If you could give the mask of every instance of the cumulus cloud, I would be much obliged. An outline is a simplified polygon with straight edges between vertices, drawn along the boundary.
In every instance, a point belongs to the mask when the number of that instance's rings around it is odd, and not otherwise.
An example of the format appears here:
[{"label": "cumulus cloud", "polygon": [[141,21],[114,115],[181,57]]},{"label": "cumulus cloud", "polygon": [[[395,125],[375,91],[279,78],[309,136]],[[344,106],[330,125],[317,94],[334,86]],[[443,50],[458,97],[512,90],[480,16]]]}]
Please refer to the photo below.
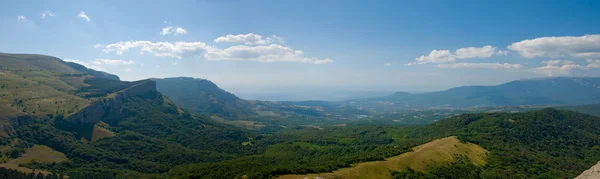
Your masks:
[{"label": "cumulus cloud", "polygon": [[498,51],[496,51],[496,48],[489,45],[480,48],[472,47],[460,48],[455,51],[456,58],[460,59],[467,58],[488,58],[496,54],[498,54]]},{"label": "cumulus cloud", "polygon": [[506,55],[507,53],[506,51],[498,50],[492,46],[489,45],[481,47],[470,47],[460,48],[455,51],[454,54],[449,51],[451,50],[434,50],[429,53],[429,55],[423,55],[415,59],[415,61],[406,65],[426,64],[431,63],[447,63],[456,61],[456,59],[484,58],[488,58],[494,55]]},{"label": "cumulus cloud", "polygon": [[600,57],[600,34],[594,34],[596,35],[573,36],[547,37],[543,37],[516,42],[508,46],[508,49],[518,52],[522,56],[526,58],[543,57],[560,57],[564,56],[581,57]]},{"label": "cumulus cloud", "polygon": [[571,75],[571,71],[574,69],[581,68],[581,66],[573,63],[572,61],[566,60],[549,60],[547,61],[542,61],[542,63],[546,65],[544,66],[532,69],[535,72],[549,76],[556,76]]},{"label": "cumulus cloud", "polygon": [[329,63],[334,61],[329,59],[325,59],[309,58],[304,57],[304,52],[299,50],[294,50],[288,47],[276,44],[272,44],[267,46],[253,46],[239,45],[220,50],[209,51],[209,52],[205,54],[205,58],[209,60],[252,60],[262,62],[289,61],[293,61],[307,63],[320,64],[324,64]]},{"label": "cumulus cloud", "polygon": [[261,45],[273,43],[283,43],[283,39],[280,37],[274,35],[266,38],[264,38],[260,35],[252,33],[247,33],[249,34],[230,35],[222,36],[215,39],[214,42],[220,43],[220,42],[241,43],[245,44],[246,45]]},{"label": "cumulus cloud", "polygon": [[77,16],[77,17],[87,21],[88,22],[91,20],[87,14],[83,11],[80,11],[78,15]]},{"label": "cumulus cloud", "polygon": [[175,31],[176,36],[178,34],[187,34],[187,30],[186,30],[182,28],[177,28]]},{"label": "cumulus cloud", "polygon": [[436,65],[436,67],[441,68],[470,68],[472,69],[476,68],[491,69],[519,69],[524,68],[524,66],[520,64],[499,63],[498,63],[453,63],[449,64],[440,64]]},{"label": "cumulus cloud", "polygon": [[427,56],[423,55],[418,58],[415,59],[416,62],[413,62],[406,65],[409,65],[423,64],[432,63],[442,63],[453,62],[457,59],[456,58],[449,50],[433,50]]},{"label": "cumulus cloud", "polygon": [[333,62],[333,60],[327,58],[323,59],[312,57],[306,57],[303,51],[276,44],[256,46],[241,45],[233,46],[227,48],[221,49],[208,45],[202,42],[174,42],[176,43],[166,42],[136,41],[127,41],[106,45],[104,51],[107,53],[113,52],[117,54],[122,54],[132,49],[139,49],[143,52],[149,53],[161,57],[187,58],[192,57],[203,57],[208,60],[247,60],[263,62],[267,63],[272,62],[278,62],[282,61],[318,64],[324,64]]},{"label": "cumulus cloud", "polygon": [[46,11],[44,11],[41,16],[42,19],[45,19],[47,17],[54,17],[55,15],[54,13],[48,10]]},{"label": "cumulus cloud", "polygon": [[63,59],[63,61],[68,62],[76,63],[85,67],[91,69],[102,71],[104,71],[104,69],[98,66],[87,63],[83,61],[71,59]]},{"label": "cumulus cloud", "polygon": [[92,47],[94,48],[104,48],[104,45],[100,44],[97,44]]},{"label": "cumulus cloud", "polygon": [[106,53],[114,52],[119,55],[124,53],[131,49],[139,48],[142,52],[146,52],[160,57],[172,57],[176,58],[193,57],[204,54],[208,52],[218,50],[202,42],[177,42],[173,43],[167,42],[136,41],[125,41],[112,44],[106,45],[104,49]]},{"label": "cumulus cloud", "polygon": [[168,26],[161,29],[160,35],[167,35],[171,34],[178,35],[183,35],[187,34],[187,30],[184,29],[180,27],[174,28],[176,27]]},{"label": "cumulus cloud", "polygon": [[25,16],[19,15],[21,16],[17,16],[17,22],[22,23],[23,23],[27,22],[27,18]]},{"label": "cumulus cloud", "polygon": [[108,59],[98,58],[91,62],[97,65],[103,64],[112,65],[130,65],[135,63],[135,62],[131,60],[127,61],[123,60],[116,60]]}]

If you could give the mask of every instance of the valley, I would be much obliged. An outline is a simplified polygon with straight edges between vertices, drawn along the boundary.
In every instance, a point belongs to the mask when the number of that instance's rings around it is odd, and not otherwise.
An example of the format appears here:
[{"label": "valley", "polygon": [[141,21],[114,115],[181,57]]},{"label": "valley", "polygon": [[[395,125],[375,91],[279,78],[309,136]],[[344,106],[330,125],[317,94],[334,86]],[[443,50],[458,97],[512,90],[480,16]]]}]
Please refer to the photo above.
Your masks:
[{"label": "valley", "polygon": [[[340,101],[275,101],[245,100],[220,88],[210,80],[185,77],[122,81],[117,76],[94,70],[50,56],[23,54],[0,54],[0,112],[0,168],[15,169],[17,173],[41,173],[48,176],[62,175],[71,178],[366,178],[451,178],[457,176],[468,178],[573,178],[600,161],[600,119],[598,112],[600,78],[584,77],[519,80],[495,86],[461,87],[445,91],[419,94],[398,93],[388,96]],[[559,95],[560,90],[581,91],[571,99],[564,95]],[[532,96],[527,90],[540,92]]]}]

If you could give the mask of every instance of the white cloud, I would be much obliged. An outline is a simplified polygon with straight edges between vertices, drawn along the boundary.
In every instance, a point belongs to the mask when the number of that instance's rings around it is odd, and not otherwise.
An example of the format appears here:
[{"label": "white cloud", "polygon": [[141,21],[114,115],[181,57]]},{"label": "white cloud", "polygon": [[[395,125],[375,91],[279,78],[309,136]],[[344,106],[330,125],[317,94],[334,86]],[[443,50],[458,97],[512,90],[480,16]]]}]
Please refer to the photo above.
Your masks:
[{"label": "white cloud", "polygon": [[257,46],[251,46],[241,45],[233,46],[223,49],[216,48],[201,42],[177,42],[173,43],[169,42],[132,41],[131,41],[121,42],[113,44],[106,45],[104,51],[108,53],[113,52],[117,54],[122,54],[130,49],[140,48],[141,52],[146,52],[161,57],[187,58],[192,57],[197,57],[201,56],[208,60],[247,60],[263,62],[277,62],[281,61],[311,63],[314,64],[324,64],[334,62],[330,59],[321,59],[313,57],[305,57],[303,51],[292,49],[288,47],[276,44]]},{"label": "white cloud", "polygon": [[126,72],[130,72],[133,71],[129,68],[126,68],[122,70]]},{"label": "white cloud", "polygon": [[47,17],[54,17],[55,15],[54,13],[48,10],[46,11],[44,11],[41,16],[42,19],[45,19]]},{"label": "white cloud", "polygon": [[104,69],[98,66],[94,65],[92,65],[83,61],[71,59],[63,59],[63,61],[68,62],[76,63],[81,65],[87,68],[101,71],[105,71]]},{"label": "white cloud", "polygon": [[27,22],[27,18],[25,16],[19,15],[21,16],[17,16],[17,22],[22,23],[23,23]]},{"label": "white cloud", "polygon": [[433,50],[427,56],[423,55],[418,58],[415,59],[416,62],[413,62],[406,65],[409,65],[423,64],[432,63],[442,63],[453,62],[457,59],[456,58],[449,50]]},{"label": "white cloud", "polygon": [[162,28],[160,35],[167,35],[171,34],[178,35],[183,35],[187,34],[187,30],[184,29],[180,27],[175,28],[171,26],[169,26],[167,27]]},{"label": "white cloud", "polygon": [[249,34],[230,35],[222,36],[215,39],[214,42],[220,43],[221,42],[239,43],[243,43],[247,45],[261,45],[273,43],[283,43],[283,38],[274,35],[266,38],[264,38],[260,35],[252,33],[247,33]]},{"label": "white cloud", "polygon": [[544,66],[532,69],[534,72],[544,74],[548,76],[556,76],[571,75],[571,70],[582,67],[576,64],[575,65],[572,61],[566,60],[548,60],[550,61],[545,61],[541,62],[546,65]]},{"label": "white cloud", "polygon": [[582,57],[600,57],[600,34],[594,34],[596,35],[573,36],[547,37],[543,37],[516,42],[508,46],[508,49],[518,52],[522,56],[526,58],[543,57],[560,57],[565,56]]},{"label": "white cloud", "polygon": [[171,33],[172,32],[172,28],[174,27],[169,26],[167,27],[162,28],[161,33],[160,31],[160,35],[167,35]]},{"label": "white cloud", "polygon": [[127,61],[123,60],[116,60],[108,59],[98,58],[94,60],[93,63],[98,65],[102,64],[113,65],[130,65],[135,63],[135,62],[131,60]]},{"label": "white cloud", "polygon": [[393,64],[391,63],[387,62],[389,63],[384,63],[384,66],[391,66]]},{"label": "white cloud", "polygon": [[492,46],[489,45],[481,47],[470,47],[460,48],[455,51],[454,54],[449,51],[451,50],[434,50],[429,53],[429,55],[423,55],[415,59],[415,62],[408,63],[407,65],[425,64],[432,63],[448,63],[456,61],[456,59],[484,58],[488,58],[494,55],[506,55],[507,53],[506,51],[498,50]]},{"label": "white cloud", "polygon": [[84,11],[80,11],[78,15],[76,16],[82,19],[87,21],[88,22],[91,20]]},{"label": "white cloud", "polygon": [[310,58],[304,57],[303,51],[290,49],[291,48],[276,44],[272,44],[267,46],[253,46],[239,45],[230,47],[222,50],[218,50],[210,51],[203,56],[209,60],[250,60],[262,62],[289,61],[318,64],[324,64],[329,63],[334,61],[328,59],[324,59]]},{"label": "white cloud", "polygon": [[498,54],[498,51],[496,51],[496,48],[489,45],[480,48],[472,47],[460,48],[455,51],[456,58],[460,59],[475,58],[488,58],[496,54]]},{"label": "white cloud", "polygon": [[524,66],[520,64],[499,63],[498,63],[453,63],[449,64],[440,64],[436,65],[436,67],[441,68],[475,68],[494,69],[519,69],[524,68]]},{"label": "white cloud", "polygon": [[105,47],[101,44],[97,44],[92,47],[94,48],[103,48]]},{"label": "white cloud", "polygon": [[186,30],[182,28],[178,28],[175,30],[175,34],[178,35],[187,34],[187,30]]},{"label": "white cloud", "polygon": [[105,53],[114,52],[119,55],[129,50],[129,49],[138,48],[143,52],[150,53],[156,56],[163,57],[172,57],[176,58],[193,57],[201,55],[208,52],[218,50],[202,42],[177,42],[173,43],[167,42],[136,41],[124,41],[112,44],[106,45],[104,49]]}]

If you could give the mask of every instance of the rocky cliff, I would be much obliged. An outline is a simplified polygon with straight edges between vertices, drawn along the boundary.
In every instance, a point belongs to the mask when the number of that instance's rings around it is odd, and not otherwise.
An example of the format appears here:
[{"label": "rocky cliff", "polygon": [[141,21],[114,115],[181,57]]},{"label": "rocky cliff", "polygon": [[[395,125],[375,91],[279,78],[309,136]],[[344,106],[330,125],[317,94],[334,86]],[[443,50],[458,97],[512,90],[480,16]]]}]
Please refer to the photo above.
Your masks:
[{"label": "rocky cliff", "polygon": [[120,91],[113,93],[102,99],[97,101],[75,113],[67,117],[67,121],[69,121],[72,123],[83,123],[94,124],[101,121],[107,122],[112,121],[118,121],[120,117],[123,101],[131,96],[143,95],[152,92],[156,92],[156,82],[151,80],[144,80],[129,87]]},{"label": "rocky cliff", "polygon": [[599,179],[600,177],[600,162],[597,163],[597,164],[593,166],[589,169],[585,171],[574,179]]},{"label": "rocky cliff", "polygon": [[24,114],[25,115],[20,115],[12,117],[0,117],[0,138],[3,137],[10,137],[16,135],[15,130],[14,131],[15,126],[22,125],[30,123],[34,121],[34,118],[28,115]]}]

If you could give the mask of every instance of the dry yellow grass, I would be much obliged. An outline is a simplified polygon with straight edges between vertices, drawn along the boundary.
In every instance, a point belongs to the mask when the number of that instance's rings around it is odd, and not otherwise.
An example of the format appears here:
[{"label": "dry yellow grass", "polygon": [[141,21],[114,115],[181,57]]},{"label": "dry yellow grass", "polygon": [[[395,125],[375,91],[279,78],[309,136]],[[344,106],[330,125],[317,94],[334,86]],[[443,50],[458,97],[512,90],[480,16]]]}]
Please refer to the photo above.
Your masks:
[{"label": "dry yellow grass", "polygon": [[35,170],[19,166],[19,164],[25,164],[30,163],[34,161],[41,163],[47,163],[60,162],[68,160],[65,154],[55,151],[51,148],[46,146],[38,145],[34,145],[33,147],[28,149],[18,158],[9,161],[5,163],[0,164],[0,167],[8,168],[17,170],[23,172],[31,173],[32,172],[40,172],[46,175],[51,173],[44,170]]},{"label": "dry yellow grass", "polygon": [[115,136],[115,134],[111,131],[107,129],[109,127],[108,124],[107,124],[103,122],[100,122],[94,125],[91,141],[93,142],[102,138]]},{"label": "dry yellow grass", "polygon": [[461,143],[455,136],[451,136],[429,142],[413,148],[413,151],[389,158],[384,161],[379,161],[359,163],[350,168],[345,168],[334,171],[330,173],[311,174],[303,175],[284,175],[279,177],[279,179],[313,179],[318,177],[327,178],[338,178],[359,179],[363,178],[368,179],[375,179],[392,178],[391,171],[399,171],[408,167],[416,171],[425,171],[428,167],[448,165],[453,161],[455,155],[464,155],[475,165],[481,166],[487,164],[487,150],[475,144],[467,143]]}]

